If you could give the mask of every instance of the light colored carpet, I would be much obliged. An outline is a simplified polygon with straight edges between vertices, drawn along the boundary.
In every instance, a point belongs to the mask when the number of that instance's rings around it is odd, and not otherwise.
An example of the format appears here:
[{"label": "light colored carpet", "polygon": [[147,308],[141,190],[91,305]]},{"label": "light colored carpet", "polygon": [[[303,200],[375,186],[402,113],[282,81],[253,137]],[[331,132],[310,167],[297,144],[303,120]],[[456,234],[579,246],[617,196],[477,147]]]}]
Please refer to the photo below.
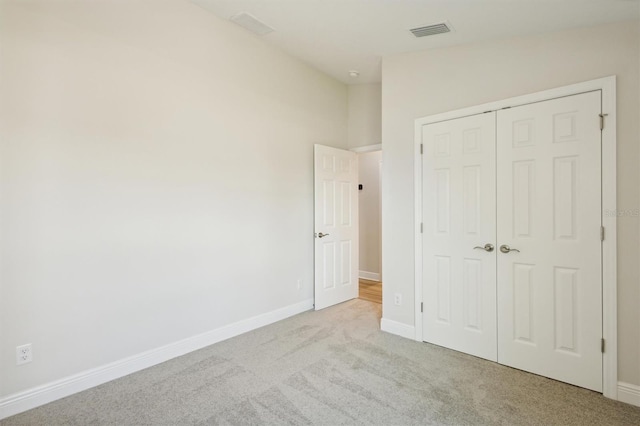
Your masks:
[{"label": "light colored carpet", "polygon": [[381,305],[361,300],[354,300],[319,312],[308,312],[212,346],[5,420],[1,425],[164,425],[207,424],[267,425],[300,424],[338,425],[345,424],[407,425],[416,424],[479,425],[640,425],[640,408],[609,400],[596,393],[435,346],[405,339],[379,331]]}]

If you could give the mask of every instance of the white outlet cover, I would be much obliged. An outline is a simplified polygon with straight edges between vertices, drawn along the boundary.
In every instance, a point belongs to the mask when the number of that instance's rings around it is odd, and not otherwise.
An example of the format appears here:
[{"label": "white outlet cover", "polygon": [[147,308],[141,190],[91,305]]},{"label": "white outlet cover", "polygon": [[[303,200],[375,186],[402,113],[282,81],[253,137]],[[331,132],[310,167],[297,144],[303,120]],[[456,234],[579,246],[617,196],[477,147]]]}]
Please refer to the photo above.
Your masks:
[{"label": "white outlet cover", "polygon": [[32,344],[27,344],[16,347],[16,365],[20,365],[32,362],[33,360]]}]

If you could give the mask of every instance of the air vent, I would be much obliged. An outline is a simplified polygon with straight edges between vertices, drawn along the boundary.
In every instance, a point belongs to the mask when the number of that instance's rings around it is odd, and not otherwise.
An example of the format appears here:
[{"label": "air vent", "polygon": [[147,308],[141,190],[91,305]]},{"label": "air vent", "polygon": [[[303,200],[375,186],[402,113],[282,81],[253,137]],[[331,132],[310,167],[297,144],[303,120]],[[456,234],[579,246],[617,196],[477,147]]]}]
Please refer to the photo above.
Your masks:
[{"label": "air vent", "polygon": [[416,37],[422,37],[434,35],[438,34],[447,33],[451,31],[450,25],[444,23],[440,23],[421,27],[410,29],[411,33]]},{"label": "air vent", "polygon": [[235,23],[248,30],[260,36],[263,36],[270,33],[274,31],[274,29],[260,21],[255,17],[247,13],[241,13],[231,17],[230,20]]}]

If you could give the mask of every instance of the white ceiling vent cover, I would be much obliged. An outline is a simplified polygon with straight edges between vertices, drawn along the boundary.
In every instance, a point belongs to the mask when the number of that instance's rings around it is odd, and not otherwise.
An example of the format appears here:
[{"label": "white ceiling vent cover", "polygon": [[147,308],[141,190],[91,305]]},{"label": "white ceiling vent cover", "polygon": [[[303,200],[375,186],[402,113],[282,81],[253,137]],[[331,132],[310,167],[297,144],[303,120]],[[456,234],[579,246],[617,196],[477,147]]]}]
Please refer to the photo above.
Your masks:
[{"label": "white ceiling vent cover", "polygon": [[263,36],[270,33],[275,30],[262,22],[252,15],[247,13],[240,13],[235,15],[230,18],[231,21],[252,32],[260,36]]},{"label": "white ceiling vent cover", "polygon": [[415,28],[410,30],[412,34],[416,37],[422,37],[451,32],[452,29],[449,23],[444,22],[436,24]]}]

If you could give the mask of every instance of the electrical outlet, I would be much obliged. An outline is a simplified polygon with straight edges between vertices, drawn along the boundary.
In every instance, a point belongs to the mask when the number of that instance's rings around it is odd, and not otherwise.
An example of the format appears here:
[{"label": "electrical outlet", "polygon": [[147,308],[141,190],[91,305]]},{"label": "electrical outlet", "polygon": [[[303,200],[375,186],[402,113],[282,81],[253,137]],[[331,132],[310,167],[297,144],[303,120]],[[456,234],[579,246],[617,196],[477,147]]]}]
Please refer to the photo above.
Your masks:
[{"label": "electrical outlet", "polygon": [[394,297],[394,301],[395,305],[396,305],[400,306],[402,303],[402,295],[399,293],[395,293]]},{"label": "electrical outlet", "polygon": [[27,344],[16,347],[16,365],[20,365],[28,363],[33,361],[32,344]]},{"label": "electrical outlet", "polygon": [[303,284],[303,280],[302,279],[298,279],[297,282],[297,289],[299,290],[301,289]]}]

